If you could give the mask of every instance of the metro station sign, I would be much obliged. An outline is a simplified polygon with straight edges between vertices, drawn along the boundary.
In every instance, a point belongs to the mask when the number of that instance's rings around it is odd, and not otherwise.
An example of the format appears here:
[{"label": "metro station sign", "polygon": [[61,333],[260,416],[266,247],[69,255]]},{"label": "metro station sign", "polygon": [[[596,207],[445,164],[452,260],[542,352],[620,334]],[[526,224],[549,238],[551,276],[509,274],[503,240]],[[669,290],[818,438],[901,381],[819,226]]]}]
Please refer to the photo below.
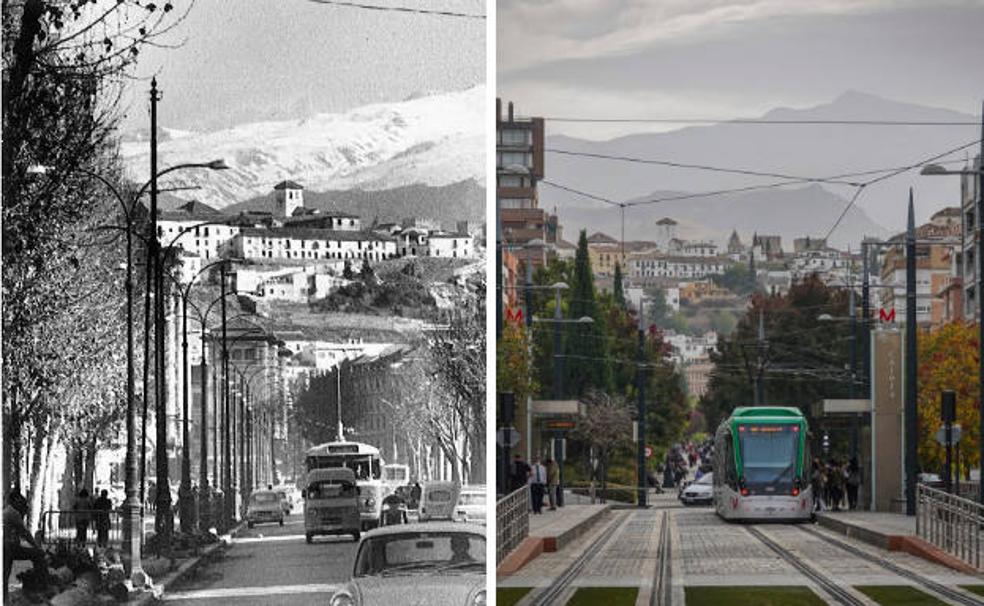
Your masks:
[{"label": "metro station sign", "polygon": [[893,308],[888,309],[884,308],[879,308],[879,321],[883,323],[894,323],[896,319],[896,310]]}]

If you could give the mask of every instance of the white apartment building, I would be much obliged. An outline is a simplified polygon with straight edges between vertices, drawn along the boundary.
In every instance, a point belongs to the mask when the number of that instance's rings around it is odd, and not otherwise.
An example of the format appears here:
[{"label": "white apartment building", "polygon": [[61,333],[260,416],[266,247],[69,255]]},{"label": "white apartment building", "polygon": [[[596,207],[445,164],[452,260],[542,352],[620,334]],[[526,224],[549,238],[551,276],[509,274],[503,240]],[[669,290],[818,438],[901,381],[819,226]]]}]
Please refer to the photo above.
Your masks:
[{"label": "white apartment building", "polygon": [[691,257],[712,258],[718,256],[718,246],[711,242],[684,242],[677,253],[684,257]]},{"label": "white apartment building", "polygon": [[679,334],[672,331],[666,331],[664,338],[673,348],[672,359],[679,364],[688,364],[709,359],[710,353],[716,348],[718,340],[717,334],[712,331],[696,337],[683,334]]},{"label": "white apartment building", "polygon": [[473,239],[469,234],[455,233],[438,232],[429,234],[428,238],[429,256],[447,258],[470,258],[474,256],[474,248]]},{"label": "white apartment building", "polygon": [[191,201],[174,210],[160,213],[158,217],[158,236],[163,247],[180,246],[186,253],[199,256],[204,264],[221,257],[227,250],[228,243],[241,230],[238,226],[226,224],[232,219],[211,207],[196,201]]},{"label": "white apartment building", "polygon": [[230,249],[233,256],[250,260],[293,260],[362,259],[377,261],[397,257],[396,242],[392,239],[376,233],[356,232],[316,229],[272,228],[268,229],[256,228],[245,228],[230,242]]},{"label": "white apartment building", "polygon": [[701,279],[710,275],[723,274],[730,263],[726,257],[699,257],[667,256],[659,253],[647,252],[645,253],[633,253],[629,255],[628,265],[629,275],[633,280],[644,280],[648,278],[668,278]]}]

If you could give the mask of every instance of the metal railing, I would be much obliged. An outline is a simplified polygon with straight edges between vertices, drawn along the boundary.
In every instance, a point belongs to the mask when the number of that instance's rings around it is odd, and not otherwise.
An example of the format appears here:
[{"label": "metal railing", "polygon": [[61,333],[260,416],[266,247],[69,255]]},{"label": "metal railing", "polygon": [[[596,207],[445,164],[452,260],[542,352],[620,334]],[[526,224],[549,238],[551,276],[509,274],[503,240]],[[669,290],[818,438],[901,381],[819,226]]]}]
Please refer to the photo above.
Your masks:
[{"label": "metal railing", "polygon": [[497,501],[496,511],[497,535],[497,565],[529,535],[529,515],[531,502],[529,485],[525,485]]},{"label": "metal railing", "polygon": [[[109,545],[119,545],[123,542],[122,523],[123,513],[117,510],[62,511],[56,510],[49,510],[41,513],[38,536],[42,543],[50,544],[62,541],[83,542],[87,545],[96,545],[98,538],[98,529],[104,525],[107,532],[107,540]],[[83,519],[87,521],[84,541],[80,541],[80,523]],[[102,517],[102,524],[98,523]]]},{"label": "metal railing", "polygon": [[951,555],[981,570],[982,529],[984,529],[984,505],[919,483],[917,487],[916,532],[919,537]]}]

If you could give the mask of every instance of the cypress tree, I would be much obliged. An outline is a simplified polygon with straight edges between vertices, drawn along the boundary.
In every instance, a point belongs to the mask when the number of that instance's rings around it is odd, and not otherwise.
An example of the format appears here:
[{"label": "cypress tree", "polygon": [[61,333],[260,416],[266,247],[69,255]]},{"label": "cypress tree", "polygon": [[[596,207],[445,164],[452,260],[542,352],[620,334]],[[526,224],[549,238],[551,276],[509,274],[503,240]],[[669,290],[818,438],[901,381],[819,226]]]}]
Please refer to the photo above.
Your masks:
[{"label": "cypress tree", "polygon": [[567,338],[564,347],[565,357],[563,360],[565,381],[563,393],[578,396],[583,395],[588,388],[593,387],[602,390],[609,390],[611,385],[611,373],[604,321],[600,312],[589,258],[586,231],[581,230],[569,292],[570,321],[586,317],[591,318],[594,323],[574,323],[561,326],[562,331],[566,327]]},{"label": "cypress tree", "polygon": [[625,293],[624,292],[622,271],[619,263],[616,262],[614,276],[613,293],[614,301],[618,307],[624,310],[626,307]]}]

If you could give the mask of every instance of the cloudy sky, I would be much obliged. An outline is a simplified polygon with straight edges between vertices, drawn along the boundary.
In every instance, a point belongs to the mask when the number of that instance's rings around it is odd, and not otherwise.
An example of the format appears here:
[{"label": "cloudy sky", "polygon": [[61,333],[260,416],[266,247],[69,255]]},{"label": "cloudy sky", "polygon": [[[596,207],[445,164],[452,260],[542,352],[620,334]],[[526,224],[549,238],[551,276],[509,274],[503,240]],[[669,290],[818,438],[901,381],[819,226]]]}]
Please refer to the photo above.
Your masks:
[{"label": "cloudy sky", "polygon": [[[979,115],[984,88],[979,72],[984,62],[984,0],[604,0],[499,0],[497,16],[498,96],[516,103],[517,111],[525,115],[613,117],[755,117],[777,106],[808,107],[829,101],[849,89]],[[549,130],[597,140],[638,131],[640,127],[548,123]],[[649,130],[667,130],[670,126],[650,126]]]},{"label": "cloudy sky", "polygon": [[[128,129],[147,128],[149,76],[155,73],[164,96],[159,106],[160,123],[166,127],[196,130],[211,130],[251,121],[304,117],[316,112],[342,111],[370,103],[401,100],[414,94],[465,89],[485,82],[485,20],[373,11],[321,4],[307,0],[198,0],[185,21],[163,42],[183,45],[174,49],[146,48],[135,74],[142,79],[131,84],[126,123]],[[485,0],[373,0],[378,5],[404,5],[485,14]],[[188,4],[184,0],[174,3],[179,8]]]}]

